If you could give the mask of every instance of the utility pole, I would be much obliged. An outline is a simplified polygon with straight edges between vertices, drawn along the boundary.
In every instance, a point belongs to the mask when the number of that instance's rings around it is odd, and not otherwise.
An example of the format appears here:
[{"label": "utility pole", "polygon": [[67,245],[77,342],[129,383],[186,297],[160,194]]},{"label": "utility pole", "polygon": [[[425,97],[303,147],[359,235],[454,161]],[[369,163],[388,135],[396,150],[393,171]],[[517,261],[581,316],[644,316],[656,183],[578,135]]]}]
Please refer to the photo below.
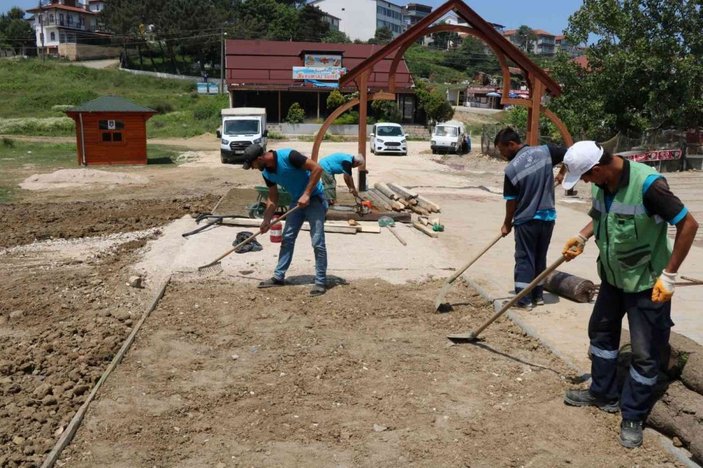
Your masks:
[{"label": "utility pole", "polygon": [[221,70],[220,83],[220,93],[222,94],[226,93],[224,88],[225,84],[224,76],[225,70],[224,71],[225,65],[225,39],[228,34],[224,31],[224,27],[222,27],[221,32],[221,61],[220,66]]},{"label": "utility pole", "polygon": [[45,60],[45,53],[46,53],[44,45],[44,29],[43,18],[44,14],[41,10],[41,2],[40,0],[38,4],[39,10],[38,17],[40,28],[40,38],[41,48],[42,62],[46,61]]}]

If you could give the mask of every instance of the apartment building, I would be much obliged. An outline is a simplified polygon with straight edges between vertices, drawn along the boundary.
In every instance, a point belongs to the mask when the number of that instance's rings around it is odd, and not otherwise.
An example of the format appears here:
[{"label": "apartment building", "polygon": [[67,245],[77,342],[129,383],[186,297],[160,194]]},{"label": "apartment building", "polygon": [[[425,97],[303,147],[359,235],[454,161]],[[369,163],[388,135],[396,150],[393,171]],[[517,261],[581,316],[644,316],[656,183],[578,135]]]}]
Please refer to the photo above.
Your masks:
[{"label": "apartment building", "polygon": [[[555,54],[557,49],[556,42],[556,35],[540,29],[533,29],[534,37],[529,39],[527,52],[537,55],[551,56]],[[525,39],[519,35],[517,28],[503,31],[503,36],[510,40],[513,44],[522,49],[525,50]]]},{"label": "apartment building", "polygon": [[403,21],[406,29],[407,29],[413,26],[418,22],[431,13],[432,7],[427,5],[416,3],[408,3],[406,6],[402,7],[403,15]]},{"label": "apartment building", "polygon": [[339,19],[339,30],[343,32],[353,40],[367,41],[375,36],[376,30],[384,27],[389,29],[395,38],[405,30],[404,16],[402,7],[391,2],[383,0],[313,0],[309,4],[317,7],[324,12]]}]

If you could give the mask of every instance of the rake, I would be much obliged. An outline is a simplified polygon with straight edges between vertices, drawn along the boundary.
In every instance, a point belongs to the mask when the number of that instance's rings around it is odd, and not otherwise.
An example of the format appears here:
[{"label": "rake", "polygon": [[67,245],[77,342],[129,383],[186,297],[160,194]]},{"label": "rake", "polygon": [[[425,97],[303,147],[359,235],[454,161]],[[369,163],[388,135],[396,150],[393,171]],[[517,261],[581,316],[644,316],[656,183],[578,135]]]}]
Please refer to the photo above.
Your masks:
[{"label": "rake", "polygon": [[444,303],[444,299],[454,281],[459,277],[474,263],[504,236],[500,234],[492,240],[485,248],[446,280],[435,301],[435,311],[439,311],[442,312],[451,310],[451,304]]},{"label": "rake", "polygon": [[[252,241],[261,234],[260,230],[254,234],[225,252],[213,261],[205,265],[201,266],[197,269],[199,273],[217,273],[222,271],[221,260],[234,252],[241,247]],[[277,221],[282,221],[289,215],[299,209],[301,207],[297,206],[289,210],[278,218]]]},{"label": "rake", "polygon": [[550,274],[566,261],[565,257],[561,257],[539,275],[528,285],[516,295],[489,319],[485,322],[476,330],[461,334],[448,335],[447,338],[454,343],[470,343],[478,340],[478,335],[497,319],[501,316],[515,304],[529,293],[538,285]]}]

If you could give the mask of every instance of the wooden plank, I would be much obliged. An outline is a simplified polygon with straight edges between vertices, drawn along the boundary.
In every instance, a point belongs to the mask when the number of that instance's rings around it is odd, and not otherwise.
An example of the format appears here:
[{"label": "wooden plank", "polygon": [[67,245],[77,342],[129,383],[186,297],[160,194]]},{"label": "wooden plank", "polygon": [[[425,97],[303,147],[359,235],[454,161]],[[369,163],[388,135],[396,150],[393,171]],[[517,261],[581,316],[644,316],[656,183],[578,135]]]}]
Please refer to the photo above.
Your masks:
[{"label": "wooden plank", "polygon": [[428,208],[435,212],[439,212],[441,211],[441,207],[437,204],[433,202],[425,197],[420,195],[418,195],[417,199],[421,207],[428,209]]},{"label": "wooden plank", "polygon": [[370,213],[363,215],[359,215],[358,213],[354,213],[342,216],[340,214],[328,211],[326,220],[339,220],[346,221],[349,219],[354,219],[358,221],[378,221],[379,218],[386,216],[391,218],[398,222],[409,223],[411,220],[411,214],[407,212],[381,211],[373,211]]},{"label": "wooden plank", "polygon": [[417,229],[430,237],[434,238],[438,238],[438,233],[420,223],[421,222],[415,221],[411,224]]},{"label": "wooden plank", "polygon": [[[225,219],[222,224],[233,226],[258,228],[261,223],[261,219],[243,218],[233,218],[229,219]],[[325,222],[325,232],[333,233],[356,234],[358,230],[358,227],[345,224],[339,224],[329,223]],[[305,221],[301,229],[305,231],[310,231],[309,223]],[[281,221],[281,224],[285,225],[285,221]],[[363,232],[363,226],[361,232]]]},{"label": "wooden plank", "polygon": [[171,276],[169,275],[161,285],[150,305],[136,324],[107,368],[90,392],[84,403],[80,407],[43,463],[41,468],[52,468],[57,461],[63,449],[70,443],[84,418],[89,406],[108,377],[121,361],[133,342],[137,334],[145,321],[156,307],[160,299],[162,298],[167,287],[170,282]]},{"label": "wooden plank", "polygon": [[409,199],[414,199],[418,197],[417,193],[397,184],[391,183],[387,183],[388,187],[392,190],[399,194],[401,197]]},{"label": "wooden plank", "polygon": [[383,183],[376,183],[375,185],[374,183],[374,188],[381,193],[386,197],[391,200],[396,200],[400,198],[394,191],[389,188],[387,184]]},{"label": "wooden plank", "polygon": [[367,191],[367,196],[378,209],[391,210],[393,208],[380,197],[378,197],[375,191]]},{"label": "wooden plank", "polygon": [[380,198],[395,211],[401,211],[405,208],[400,202],[391,199],[386,196],[382,191],[375,188],[373,192],[376,196]]}]

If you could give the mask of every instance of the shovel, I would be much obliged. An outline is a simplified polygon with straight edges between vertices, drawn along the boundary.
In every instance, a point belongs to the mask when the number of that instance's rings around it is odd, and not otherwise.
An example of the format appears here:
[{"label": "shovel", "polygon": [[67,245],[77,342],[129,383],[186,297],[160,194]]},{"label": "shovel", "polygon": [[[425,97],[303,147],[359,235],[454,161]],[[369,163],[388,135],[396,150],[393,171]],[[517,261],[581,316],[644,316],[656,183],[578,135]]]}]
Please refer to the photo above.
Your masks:
[{"label": "shovel", "polygon": [[[250,242],[260,235],[261,231],[259,230],[240,243],[228,250],[213,261],[205,265],[198,267],[198,272],[208,273],[212,272],[213,273],[218,272],[221,268],[221,260],[231,254],[244,245]],[[297,206],[277,218],[277,221],[281,221],[289,215],[301,207]]]},{"label": "shovel", "polygon": [[435,311],[447,311],[451,309],[451,305],[444,302],[444,298],[450,289],[453,282],[459,277],[474,263],[503,237],[502,234],[500,234],[492,240],[482,251],[475,256],[450,277],[446,280],[435,301]]},{"label": "shovel", "polygon": [[468,333],[448,335],[447,338],[454,343],[469,343],[477,341],[478,335],[497,319],[501,316],[517,302],[528,294],[550,274],[566,261],[565,257],[562,256],[539,275],[524,289],[515,296],[489,319],[480,326],[477,330],[468,332]]}]

